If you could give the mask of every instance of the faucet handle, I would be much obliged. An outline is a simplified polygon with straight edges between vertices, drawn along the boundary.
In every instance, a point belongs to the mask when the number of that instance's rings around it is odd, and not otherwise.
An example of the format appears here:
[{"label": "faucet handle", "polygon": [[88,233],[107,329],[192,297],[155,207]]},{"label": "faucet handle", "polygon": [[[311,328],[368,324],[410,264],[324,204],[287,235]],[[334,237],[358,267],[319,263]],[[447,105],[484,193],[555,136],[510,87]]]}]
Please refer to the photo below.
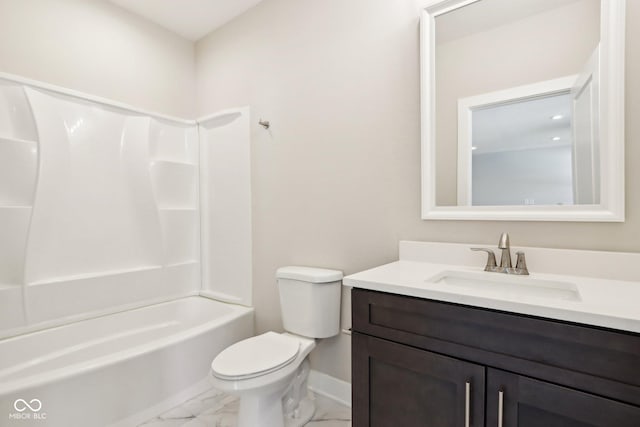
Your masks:
[{"label": "faucet handle", "polygon": [[529,274],[526,263],[525,254],[523,251],[518,251],[517,253],[516,251],[517,258],[516,263],[516,267],[515,267],[518,272],[517,274],[525,275],[529,275]]},{"label": "faucet handle", "polygon": [[492,249],[484,248],[469,248],[473,251],[481,251],[486,252],[488,256],[486,265],[484,269],[486,271],[494,271],[497,266],[495,255],[495,254]]},{"label": "faucet handle", "polygon": [[498,244],[498,248],[501,249],[509,249],[510,247],[510,242],[508,233],[504,232],[503,232],[500,237],[499,243]]}]

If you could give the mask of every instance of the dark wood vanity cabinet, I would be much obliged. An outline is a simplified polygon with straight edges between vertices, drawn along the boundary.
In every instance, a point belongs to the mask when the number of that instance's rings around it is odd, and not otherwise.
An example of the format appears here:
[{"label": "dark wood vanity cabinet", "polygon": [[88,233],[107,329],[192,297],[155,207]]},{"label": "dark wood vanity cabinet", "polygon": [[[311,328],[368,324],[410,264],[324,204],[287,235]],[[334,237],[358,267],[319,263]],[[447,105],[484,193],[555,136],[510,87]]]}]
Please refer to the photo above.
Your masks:
[{"label": "dark wood vanity cabinet", "polygon": [[[636,427],[640,426],[640,407],[546,382],[499,370],[487,368],[487,408],[486,426],[500,426],[498,418],[501,412],[503,418],[502,426],[535,427]],[[501,392],[503,399],[503,407],[502,412],[499,403]]]},{"label": "dark wood vanity cabinet", "polygon": [[358,333],[353,333],[353,367],[358,370],[353,372],[354,408],[353,426],[417,426],[432,427],[465,426],[465,416],[469,416],[471,425],[480,426],[484,421],[484,405],[485,371],[483,366]]},{"label": "dark wood vanity cabinet", "polygon": [[352,339],[353,427],[465,427],[640,427],[640,335],[472,307],[358,289],[352,289],[353,334]]}]

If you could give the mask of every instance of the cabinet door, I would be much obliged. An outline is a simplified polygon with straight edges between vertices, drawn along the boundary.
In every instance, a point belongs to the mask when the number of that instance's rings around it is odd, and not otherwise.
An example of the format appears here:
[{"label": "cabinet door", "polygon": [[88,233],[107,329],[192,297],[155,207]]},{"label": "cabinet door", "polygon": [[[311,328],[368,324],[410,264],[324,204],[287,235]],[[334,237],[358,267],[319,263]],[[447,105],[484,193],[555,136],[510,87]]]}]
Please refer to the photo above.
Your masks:
[{"label": "cabinet door", "polygon": [[[640,407],[634,406],[564,387],[540,381],[499,370],[488,368],[487,373],[487,427],[640,427]],[[502,391],[502,405],[499,403]]]},{"label": "cabinet door", "polygon": [[484,419],[485,367],[354,332],[352,336],[353,390],[353,427],[359,427],[484,427]]}]

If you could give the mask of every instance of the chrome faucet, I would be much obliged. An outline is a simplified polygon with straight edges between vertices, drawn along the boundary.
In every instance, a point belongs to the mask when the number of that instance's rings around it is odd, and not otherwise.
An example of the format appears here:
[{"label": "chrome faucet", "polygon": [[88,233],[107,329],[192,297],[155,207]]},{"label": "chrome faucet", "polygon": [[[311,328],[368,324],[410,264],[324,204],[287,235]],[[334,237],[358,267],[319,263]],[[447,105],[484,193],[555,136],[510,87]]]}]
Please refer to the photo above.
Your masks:
[{"label": "chrome faucet", "polygon": [[517,257],[516,262],[516,266],[512,268],[509,237],[507,233],[502,233],[497,247],[502,250],[500,265],[497,265],[495,255],[493,249],[483,248],[471,248],[472,251],[483,251],[487,253],[487,262],[484,270],[490,272],[520,275],[529,275],[524,252],[520,251],[516,252]]}]

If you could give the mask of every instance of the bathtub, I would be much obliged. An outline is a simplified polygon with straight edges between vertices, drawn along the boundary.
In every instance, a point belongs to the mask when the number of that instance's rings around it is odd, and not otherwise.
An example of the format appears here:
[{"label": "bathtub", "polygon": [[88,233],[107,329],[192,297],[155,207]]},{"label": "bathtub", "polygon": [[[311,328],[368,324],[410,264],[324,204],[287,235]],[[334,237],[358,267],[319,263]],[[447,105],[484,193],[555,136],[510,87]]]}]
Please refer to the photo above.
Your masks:
[{"label": "bathtub", "polygon": [[226,304],[201,297],[193,296],[87,320],[6,339],[0,341],[0,426],[81,427],[124,427],[135,426],[208,387],[207,378],[211,360],[225,347],[253,334],[253,309]]}]

